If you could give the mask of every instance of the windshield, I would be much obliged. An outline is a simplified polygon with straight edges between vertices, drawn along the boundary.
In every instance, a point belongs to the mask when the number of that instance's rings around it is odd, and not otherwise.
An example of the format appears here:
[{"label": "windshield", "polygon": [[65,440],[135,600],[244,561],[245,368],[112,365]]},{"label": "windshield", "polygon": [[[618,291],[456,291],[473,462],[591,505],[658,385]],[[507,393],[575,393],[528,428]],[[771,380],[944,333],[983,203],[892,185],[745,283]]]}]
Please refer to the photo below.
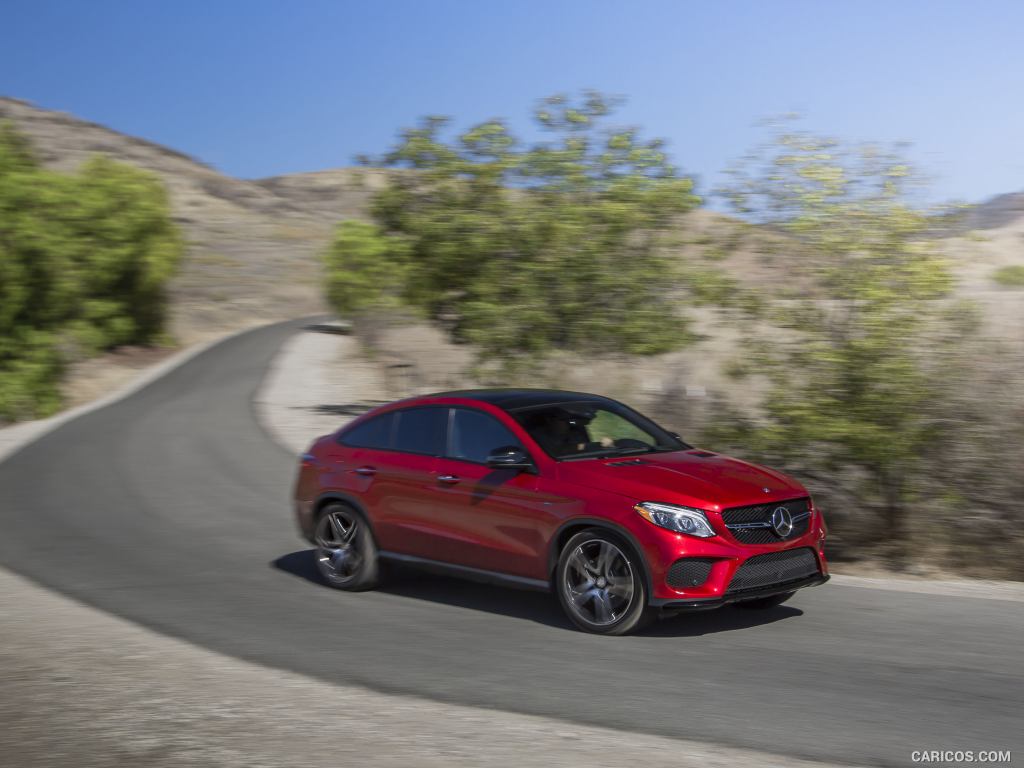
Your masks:
[{"label": "windshield", "polygon": [[685,449],[687,445],[646,418],[626,407],[613,402],[582,401],[530,407],[512,411],[513,416],[539,445],[554,459],[563,460],[619,456]]}]

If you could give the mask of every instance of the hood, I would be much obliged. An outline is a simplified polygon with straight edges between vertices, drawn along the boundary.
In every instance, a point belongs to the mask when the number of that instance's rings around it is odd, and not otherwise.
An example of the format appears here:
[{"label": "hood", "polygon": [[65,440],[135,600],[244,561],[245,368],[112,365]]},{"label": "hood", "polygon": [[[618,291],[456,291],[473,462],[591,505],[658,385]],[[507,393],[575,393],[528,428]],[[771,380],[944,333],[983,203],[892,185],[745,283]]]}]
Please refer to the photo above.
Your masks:
[{"label": "hood", "polygon": [[693,449],[669,453],[657,453],[628,457],[560,462],[559,477],[567,481],[600,488],[629,497],[635,501],[658,501],[714,510],[792,499],[808,495],[806,489],[797,481],[771,469],[707,451]]}]

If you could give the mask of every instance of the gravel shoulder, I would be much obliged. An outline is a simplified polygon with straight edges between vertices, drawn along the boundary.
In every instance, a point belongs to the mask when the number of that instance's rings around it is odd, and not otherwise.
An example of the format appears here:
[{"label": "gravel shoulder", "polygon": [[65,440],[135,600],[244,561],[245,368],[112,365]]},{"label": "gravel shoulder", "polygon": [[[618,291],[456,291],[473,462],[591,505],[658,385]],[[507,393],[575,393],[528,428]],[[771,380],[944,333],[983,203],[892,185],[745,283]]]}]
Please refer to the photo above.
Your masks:
[{"label": "gravel shoulder", "polygon": [[45,590],[0,568],[0,762],[21,768],[79,766],[220,766],[355,765],[379,767],[484,765],[529,767],[607,764],[610,754],[618,764],[676,768],[748,765],[798,768],[825,765],[762,753],[561,722],[557,720],[447,704],[326,683],[227,657],[145,629]]},{"label": "gravel shoulder", "polygon": [[317,436],[331,432],[367,409],[390,400],[387,384],[380,368],[363,355],[355,338],[345,334],[341,326],[327,323],[314,323],[285,342],[271,364],[254,400],[254,406],[259,422],[277,443],[293,454],[301,453]]}]

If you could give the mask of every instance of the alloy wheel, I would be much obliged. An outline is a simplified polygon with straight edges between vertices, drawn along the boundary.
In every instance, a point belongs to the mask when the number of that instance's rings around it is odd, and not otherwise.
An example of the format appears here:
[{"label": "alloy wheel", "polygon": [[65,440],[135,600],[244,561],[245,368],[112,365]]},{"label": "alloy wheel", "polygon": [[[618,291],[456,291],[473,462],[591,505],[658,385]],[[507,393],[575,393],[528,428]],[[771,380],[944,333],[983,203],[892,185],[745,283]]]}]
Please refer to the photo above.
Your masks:
[{"label": "alloy wheel", "polygon": [[625,554],[614,544],[604,539],[592,539],[579,544],[568,558],[564,579],[564,587],[569,607],[584,621],[595,626],[608,626],[620,620],[627,612],[632,602],[634,591],[634,579],[633,568]]},{"label": "alloy wheel", "polygon": [[356,516],[343,508],[335,508],[323,515],[319,520],[315,534],[316,552],[316,560],[319,571],[330,582],[337,584],[349,582],[357,576],[362,562],[362,555],[358,547],[360,522]]}]

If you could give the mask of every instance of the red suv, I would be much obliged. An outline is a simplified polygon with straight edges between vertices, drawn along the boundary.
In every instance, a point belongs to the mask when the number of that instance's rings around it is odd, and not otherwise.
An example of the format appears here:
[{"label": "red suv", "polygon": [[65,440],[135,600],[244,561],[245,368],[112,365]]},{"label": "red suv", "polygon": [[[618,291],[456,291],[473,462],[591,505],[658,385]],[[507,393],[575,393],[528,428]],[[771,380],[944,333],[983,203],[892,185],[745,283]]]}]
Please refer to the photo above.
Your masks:
[{"label": "red suv", "polygon": [[623,404],[597,395],[549,390],[498,389],[448,392],[396,402],[372,410],[333,434],[319,438],[303,456],[295,494],[295,510],[303,535],[315,545],[318,569],[329,585],[348,590],[369,589],[377,583],[380,560],[401,561],[481,579],[555,591],[568,617],[584,631],[619,635],[638,628],[653,614],[714,608],[730,603],[757,609],[779,605],[801,588],[821,584],[828,579],[824,548],[827,527],[803,485],[779,472],[693,447]]}]

